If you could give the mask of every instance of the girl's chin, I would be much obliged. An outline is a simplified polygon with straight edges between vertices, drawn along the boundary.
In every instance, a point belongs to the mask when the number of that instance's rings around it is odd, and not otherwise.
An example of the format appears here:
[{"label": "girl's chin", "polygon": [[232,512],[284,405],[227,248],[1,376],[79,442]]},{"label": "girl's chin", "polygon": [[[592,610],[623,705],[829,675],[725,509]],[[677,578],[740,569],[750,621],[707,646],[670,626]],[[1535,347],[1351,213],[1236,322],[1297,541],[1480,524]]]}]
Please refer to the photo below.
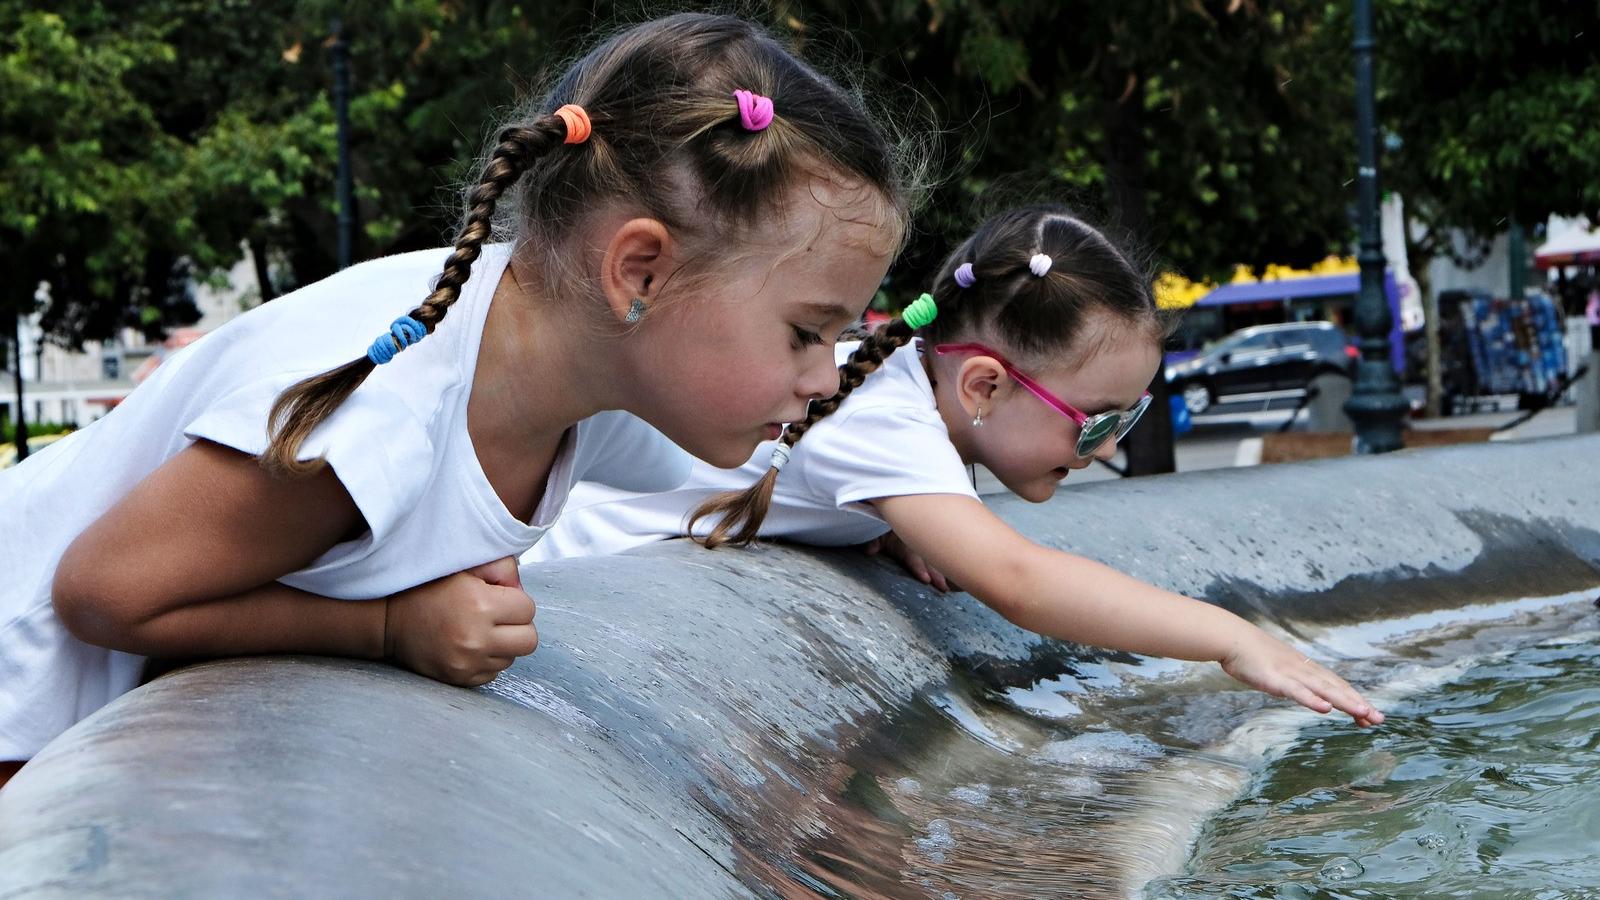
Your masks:
[{"label": "girl's chin", "polygon": [[753,435],[748,438],[740,440],[727,440],[719,441],[716,447],[683,448],[693,456],[717,468],[734,469],[743,466],[750,458],[760,443]]},{"label": "girl's chin", "polygon": [[1059,485],[1059,481],[1052,477],[1038,479],[1026,484],[1023,490],[1012,491],[1028,502],[1038,503],[1046,501],[1053,497]]}]

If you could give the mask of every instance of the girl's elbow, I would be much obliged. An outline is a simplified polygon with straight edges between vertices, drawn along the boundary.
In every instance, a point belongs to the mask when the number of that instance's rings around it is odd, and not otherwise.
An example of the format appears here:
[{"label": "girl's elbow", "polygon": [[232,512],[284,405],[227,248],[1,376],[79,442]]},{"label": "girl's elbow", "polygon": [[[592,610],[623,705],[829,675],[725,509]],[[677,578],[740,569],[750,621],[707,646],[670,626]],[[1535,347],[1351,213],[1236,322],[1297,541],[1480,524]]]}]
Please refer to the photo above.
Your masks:
[{"label": "girl's elbow", "polygon": [[1012,624],[1027,630],[1034,630],[1032,624],[1033,619],[1032,606],[1026,597],[1021,596],[1014,591],[1003,591],[993,596],[985,598],[988,605],[997,613]]},{"label": "girl's elbow", "polygon": [[114,649],[126,649],[130,639],[136,637],[142,618],[136,613],[141,606],[130,597],[119,595],[118,586],[113,584],[101,574],[102,568],[77,562],[71,547],[58,566],[52,583],[51,596],[54,613],[71,635],[87,643]]}]

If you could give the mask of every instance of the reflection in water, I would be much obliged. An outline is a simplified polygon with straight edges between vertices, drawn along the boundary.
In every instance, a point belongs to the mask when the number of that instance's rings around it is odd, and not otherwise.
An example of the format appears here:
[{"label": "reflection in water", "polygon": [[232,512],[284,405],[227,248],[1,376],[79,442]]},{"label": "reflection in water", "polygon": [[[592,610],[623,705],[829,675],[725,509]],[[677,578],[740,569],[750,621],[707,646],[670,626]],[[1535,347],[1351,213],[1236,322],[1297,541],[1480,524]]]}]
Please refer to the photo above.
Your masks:
[{"label": "reflection in water", "polygon": [[1260,778],[1250,794],[1233,803],[1205,829],[1187,875],[1149,885],[1148,898],[1225,897],[1590,897],[1600,895],[1600,858],[1593,853],[1600,836],[1600,635],[1555,641],[1498,655],[1471,668],[1457,680],[1397,705],[1386,729],[1369,738],[1323,723],[1309,728]]},{"label": "reflection in water", "polygon": [[1144,734],[1038,719],[965,682],[914,705],[869,734],[858,735],[843,760],[820,753],[810,758],[815,767],[797,780],[822,788],[789,796],[781,814],[762,822],[730,822],[743,849],[746,880],[778,887],[783,897],[944,898],[1126,897],[1123,860],[1159,849],[1179,853],[1191,837],[1192,810],[1166,815],[1174,797],[1192,797],[1197,809],[1218,805],[1241,789],[1249,773],[1240,766],[1199,755],[1174,733],[1161,743]]},{"label": "reflection in water", "polygon": [[[1597,661],[1600,649],[1568,647],[1540,649],[1541,662],[1512,657],[1426,699],[1396,706],[1388,727],[1364,733],[1335,718],[1320,719],[1236,686],[1210,666],[1151,681],[1148,668],[1169,676],[1171,664],[1122,664],[1086,673],[1095,690],[1083,691],[1070,673],[1021,689],[963,677],[891,716],[821,740],[744,749],[774,774],[753,797],[734,784],[716,784],[702,801],[734,834],[739,876],[764,896],[886,898],[1085,898],[1422,896],[1414,891],[1362,891],[1406,871],[1406,878],[1460,856],[1468,886],[1484,873],[1528,865],[1529,837],[1513,819],[1553,822],[1573,843],[1538,849],[1588,883],[1600,882],[1600,862],[1572,868],[1566,853],[1600,837],[1600,793],[1575,786],[1600,774],[1600,766],[1580,757],[1596,748],[1591,733],[1600,716],[1600,674],[1574,694],[1546,697]],[[1568,604],[1561,611],[1431,632],[1389,653],[1342,667],[1367,684],[1418,678],[1470,654],[1594,620],[1586,604]],[[1264,751],[1288,744],[1307,722],[1311,727],[1256,797],[1238,801]],[[1178,870],[1206,815],[1226,807],[1219,826],[1207,829],[1195,870],[1184,877],[1148,879]],[[1544,805],[1512,815],[1489,811],[1516,807],[1541,791]],[[1564,715],[1578,719],[1571,732],[1545,733]],[[1038,695],[1044,690],[1071,697],[1070,711]],[[1557,762],[1548,755],[1564,746],[1575,755]],[[1462,799],[1483,807],[1466,812],[1453,804]]]}]

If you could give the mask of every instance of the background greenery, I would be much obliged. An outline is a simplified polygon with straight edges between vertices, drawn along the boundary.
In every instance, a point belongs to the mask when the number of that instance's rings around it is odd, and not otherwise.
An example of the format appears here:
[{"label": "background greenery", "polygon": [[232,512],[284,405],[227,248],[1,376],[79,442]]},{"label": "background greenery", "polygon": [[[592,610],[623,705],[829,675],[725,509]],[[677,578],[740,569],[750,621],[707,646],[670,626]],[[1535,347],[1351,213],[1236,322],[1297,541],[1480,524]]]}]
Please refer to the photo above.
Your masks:
[{"label": "background greenery", "polygon": [[[331,100],[330,23],[341,12],[351,51],[357,259],[444,243],[456,218],[456,188],[494,121],[522,91],[581,50],[596,30],[648,17],[636,4],[438,0],[339,3],[326,0],[60,0],[49,5],[0,0],[0,268],[0,317],[32,308],[37,283],[48,282],[53,300],[44,322],[53,340],[70,345],[134,324],[154,336],[197,315],[183,288],[250,255],[265,297],[326,276],[335,268],[335,132]],[[1146,251],[1155,265],[1197,278],[1224,276],[1236,265],[1303,264],[1349,249],[1353,238],[1354,108],[1349,3],[1320,0],[997,0],[814,0],[751,5],[737,11],[765,22],[893,106],[923,111],[940,134],[939,181],[909,251],[891,274],[891,299],[914,297],[942,252],[989,206],[1019,199],[1064,199]],[[1593,0],[1376,0],[1384,186],[1401,190],[1425,228],[1412,265],[1450,249],[1450,228],[1481,236],[1557,214],[1600,213],[1600,3]]]},{"label": "background greenery", "polygon": [[[358,258],[442,243],[455,217],[455,186],[496,118],[522,90],[579,50],[592,30],[643,17],[632,5],[421,0],[346,4],[312,0],[149,0],[135,5],[87,0],[41,5],[0,0],[0,261],[7,273],[0,305],[27,308],[38,280],[51,283],[50,332],[66,342],[105,336],[129,321],[156,333],[191,314],[179,288],[191,271],[202,276],[239,260],[241,244],[283,264],[282,282],[263,285],[268,295],[321,277],[334,269],[334,134],[328,42],[333,15],[342,10],[351,48]],[[870,92],[931,113],[942,132],[941,180],[895,279],[911,292],[936,257],[994,198],[1063,197],[1149,249],[1157,263],[1197,278],[1227,274],[1234,265],[1301,264],[1349,247],[1353,148],[1349,5],[1312,0],[1123,0],[1119,2],[816,1],[775,3],[742,10],[864,79]],[[1377,0],[1381,120],[1391,140],[1382,176],[1428,224],[1492,235],[1512,217],[1526,223],[1600,208],[1600,4],[1559,0]]]}]

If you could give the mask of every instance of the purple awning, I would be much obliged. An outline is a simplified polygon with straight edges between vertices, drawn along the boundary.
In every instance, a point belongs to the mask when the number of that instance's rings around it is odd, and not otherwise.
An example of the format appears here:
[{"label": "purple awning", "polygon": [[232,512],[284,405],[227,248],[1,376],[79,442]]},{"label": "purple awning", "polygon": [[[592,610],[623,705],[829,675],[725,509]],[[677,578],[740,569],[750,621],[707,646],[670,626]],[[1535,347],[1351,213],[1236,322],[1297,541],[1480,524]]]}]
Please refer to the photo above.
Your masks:
[{"label": "purple awning", "polygon": [[[1356,294],[1359,290],[1360,278],[1359,273],[1302,277],[1225,285],[1214,290],[1197,301],[1196,306],[1216,306],[1247,302],[1278,301],[1327,296]],[[1388,283],[1391,279],[1386,271],[1386,288],[1392,290]]]}]

